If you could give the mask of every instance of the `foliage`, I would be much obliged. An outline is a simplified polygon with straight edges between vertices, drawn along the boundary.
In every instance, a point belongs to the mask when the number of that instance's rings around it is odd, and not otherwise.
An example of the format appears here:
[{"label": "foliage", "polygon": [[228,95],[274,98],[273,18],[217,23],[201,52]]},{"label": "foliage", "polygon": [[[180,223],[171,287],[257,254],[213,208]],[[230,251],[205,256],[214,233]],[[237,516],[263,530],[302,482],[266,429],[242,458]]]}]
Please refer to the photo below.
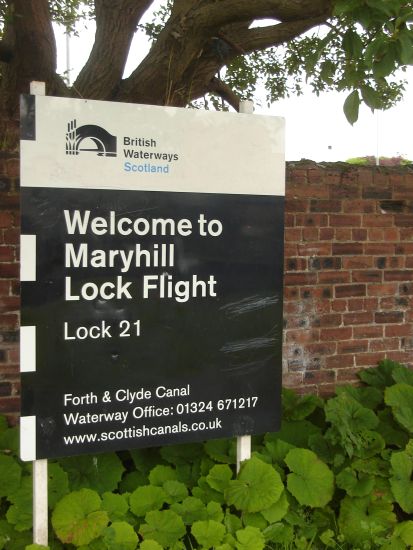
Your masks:
[{"label": "foliage", "polygon": [[[384,157],[380,156],[379,159],[379,164],[382,166],[401,166],[408,165],[413,163],[413,161],[405,158],[401,156],[393,157]],[[350,164],[365,166],[372,166],[376,165],[376,157],[372,156],[366,156],[362,157],[356,157],[347,159],[346,162]]]},{"label": "foliage", "polygon": [[[75,457],[49,462],[49,474],[51,537],[49,550],[137,550],[213,548],[217,550],[309,549],[366,550],[380,548],[391,550],[410,548],[413,544],[413,427],[412,416],[413,372],[399,364],[386,360],[377,367],[361,372],[363,387],[345,386],[337,387],[337,395],[324,401],[314,396],[299,396],[290,390],[283,390],[284,423],[280,432],[254,438],[254,452],[252,458],[242,464],[239,474],[235,474],[234,442],[226,440],[133,451],[95,457]],[[16,458],[16,431],[0,420],[0,439],[4,449],[0,455],[0,550],[40,550],[45,547],[31,544],[31,468]],[[94,465],[105,472],[101,477],[94,475]]]}]

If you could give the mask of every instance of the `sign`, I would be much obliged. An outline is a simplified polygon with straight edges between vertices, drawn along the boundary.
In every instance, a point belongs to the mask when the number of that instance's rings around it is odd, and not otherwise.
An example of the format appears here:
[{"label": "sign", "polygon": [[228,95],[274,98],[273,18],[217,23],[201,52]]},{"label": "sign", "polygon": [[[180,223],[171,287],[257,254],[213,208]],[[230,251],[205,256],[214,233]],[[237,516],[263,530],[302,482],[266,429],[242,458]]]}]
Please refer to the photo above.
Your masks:
[{"label": "sign", "polygon": [[277,429],[280,415],[282,316],[284,166],[282,120],[269,117],[36,96],[22,96],[21,187],[22,214],[21,261],[22,299],[21,346],[22,395],[21,459],[28,460],[161,445],[264,432]]}]

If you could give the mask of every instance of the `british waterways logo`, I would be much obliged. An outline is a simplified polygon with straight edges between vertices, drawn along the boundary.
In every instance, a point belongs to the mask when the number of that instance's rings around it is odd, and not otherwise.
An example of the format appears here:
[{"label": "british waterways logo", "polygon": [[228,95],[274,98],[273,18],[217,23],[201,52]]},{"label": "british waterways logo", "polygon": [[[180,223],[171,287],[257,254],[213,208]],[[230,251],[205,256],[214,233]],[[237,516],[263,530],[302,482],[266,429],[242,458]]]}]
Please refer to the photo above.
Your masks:
[{"label": "british waterways logo", "polygon": [[74,119],[68,123],[68,130],[66,134],[66,155],[78,155],[82,152],[88,152],[97,154],[98,156],[117,157],[117,138],[109,133],[103,128],[99,126],[90,124],[77,127],[77,121]]}]

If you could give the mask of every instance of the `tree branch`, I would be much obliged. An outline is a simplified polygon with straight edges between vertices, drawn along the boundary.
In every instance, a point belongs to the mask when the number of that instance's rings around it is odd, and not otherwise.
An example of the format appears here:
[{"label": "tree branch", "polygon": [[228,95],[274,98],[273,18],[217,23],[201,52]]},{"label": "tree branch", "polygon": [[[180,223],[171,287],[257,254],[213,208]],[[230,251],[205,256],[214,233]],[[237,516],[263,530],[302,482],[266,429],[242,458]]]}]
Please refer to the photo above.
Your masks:
[{"label": "tree branch", "polygon": [[254,20],[266,18],[276,19],[280,21],[291,21],[303,19],[303,15],[310,18],[322,15],[326,17],[331,14],[333,4],[332,0],[255,0],[251,3],[244,0],[223,0],[219,3],[212,0],[200,8],[198,14],[198,20],[199,24],[214,27],[226,25],[238,21]]},{"label": "tree branch", "polygon": [[209,83],[208,92],[214,93],[218,95],[222,98],[237,111],[239,111],[240,98],[233,91],[230,87],[218,78],[214,77]]},{"label": "tree branch", "polygon": [[96,18],[96,30],[95,41],[89,58],[76,80],[74,87],[83,96],[96,99],[111,99],[120,83],[132,40],[139,20],[154,0],[95,0]]},{"label": "tree branch", "polygon": [[270,26],[254,28],[243,31],[239,31],[233,39],[239,48],[245,53],[249,53],[258,50],[262,50],[273,46],[277,46],[298,36],[314,27],[324,23],[326,19],[324,15],[313,18],[288,22]]}]

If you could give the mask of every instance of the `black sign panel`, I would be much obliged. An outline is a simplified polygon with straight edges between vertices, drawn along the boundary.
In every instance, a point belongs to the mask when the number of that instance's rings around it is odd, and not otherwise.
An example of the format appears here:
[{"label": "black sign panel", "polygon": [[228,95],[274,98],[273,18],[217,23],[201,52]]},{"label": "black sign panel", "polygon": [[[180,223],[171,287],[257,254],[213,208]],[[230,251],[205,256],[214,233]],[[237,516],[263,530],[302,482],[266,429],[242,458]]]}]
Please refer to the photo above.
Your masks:
[{"label": "black sign panel", "polygon": [[[109,189],[22,185],[22,234],[34,239],[22,242],[23,253],[35,256],[35,271],[22,279],[22,331],[28,328],[32,343],[22,351],[26,367],[22,368],[22,456],[27,460],[144,447],[258,433],[277,429],[280,418],[282,319],[283,227],[284,196],[265,194],[181,192],[158,190]],[[116,148],[111,135],[111,157],[116,156]],[[24,440],[30,426],[29,444]],[[22,346],[29,341],[25,331]],[[27,251],[29,241],[36,250]]]}]

